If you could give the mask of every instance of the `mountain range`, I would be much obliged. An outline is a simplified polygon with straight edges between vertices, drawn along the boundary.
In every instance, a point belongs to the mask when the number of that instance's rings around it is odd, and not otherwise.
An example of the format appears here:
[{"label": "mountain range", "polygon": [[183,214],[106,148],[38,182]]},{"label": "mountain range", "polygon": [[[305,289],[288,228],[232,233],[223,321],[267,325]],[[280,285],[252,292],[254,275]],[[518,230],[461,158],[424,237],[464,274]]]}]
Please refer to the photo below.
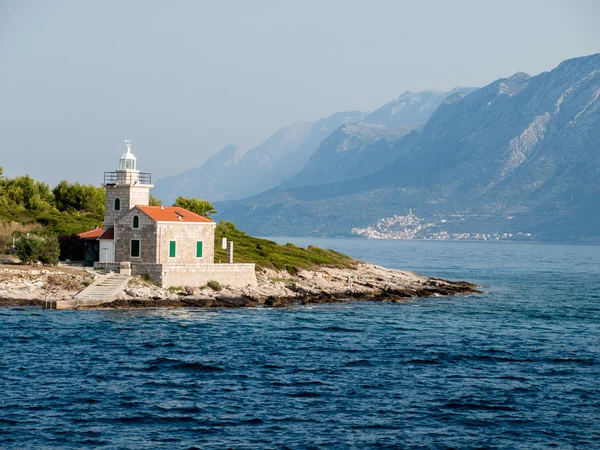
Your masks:
[{"label": "mountain range", "polygon": [[337,113],[313,122],[297,122],[281,129],[258,146],[245,152],[233,145],[227,145],[200,167],[188,170],[180,174],[158,180],[153,190],[154,195],[165,202],[172,203],[178,195],[201,198],[213,201],[239,199],[262,192],[275,186],[293,175],[306,163],[321,141],[336,129],[347,122],[358,121],[364,117],[363,113],[355,111]]},{"label": "mountain range", "polygon": [[[172,203],[178,195],[203,198],[212,201],[233,200],[245,198],[275,187],[292,177],[307,164],[322,142],[341,127],[345,127],[346,142],[344,144],[347,149],[361,146],[368,142],[380,140],[392,140],[398,138],[418,125],[423,125],[439,105],[459,88],[449,92],[430,91],[414,93],[406,91],[396,99],[388,103],[370,114],[354,111],[340,112],[313,122],[297,122],[281,129],[258,146],[245,152],[233,145],[226,146],[205,162],[203,166],[191,169],[179,174],[158,180],[153,190],[155,196],[168,203]],[[375,169],[381,167],[380,163],[373,165]]]},{"label": "mountain range", "polygon": [[[264,235],[350,235],[354,227],[369,227],[383,217],[408,213],[410,208],[427,221],[457,232],[527,232],[537,239],[568,240],[600,240],[600,54],[566,60],[552,71],[533,76],[522,73],[498,80],[480,89],[462,89],[432,97],[428,94],[405,94],[379,111],[340,124],[311,150],[306,149],[305,164],[266,192],[241,200],[218,203],[221,217],[234,221],[248,232]],[[411,103],[400,99],[406,95],[428,100],[417,107],[405,108]],[[422,106],[427,113],[420,116]]]}]

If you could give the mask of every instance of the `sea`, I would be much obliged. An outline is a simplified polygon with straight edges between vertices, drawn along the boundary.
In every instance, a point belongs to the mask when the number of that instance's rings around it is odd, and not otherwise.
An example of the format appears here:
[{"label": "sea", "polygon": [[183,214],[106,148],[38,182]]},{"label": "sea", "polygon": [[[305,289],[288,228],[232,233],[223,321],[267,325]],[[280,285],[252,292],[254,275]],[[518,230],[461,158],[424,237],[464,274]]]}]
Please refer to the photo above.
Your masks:
[{"label": "sea", "polygon": [[600,448],[600,246],[497,242],[459,242],[297,238],[273,238],[278,241],[331,248],[377,264],[450,279],[472,281],[481,286],[483,294],[416,299],[395,304],[353,301],[343,304],[299,306],[282,309],[152,309],[61,311],[18,307],[0,308],[0,448],[221,449],[421,449],[493,449]]}]

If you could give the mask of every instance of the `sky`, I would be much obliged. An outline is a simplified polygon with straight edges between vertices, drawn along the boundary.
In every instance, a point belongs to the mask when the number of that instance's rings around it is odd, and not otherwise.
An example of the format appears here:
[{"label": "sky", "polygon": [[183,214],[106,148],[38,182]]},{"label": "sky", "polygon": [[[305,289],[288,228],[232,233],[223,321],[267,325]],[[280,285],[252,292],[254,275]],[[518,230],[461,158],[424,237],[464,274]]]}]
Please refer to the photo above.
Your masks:
[{"label": "sky", "polygon": [[128,0],[0,0],[0,164],[8,177],[28,174],[53,186],[63,179],[98,185],[103,181],[103,172],[116,170],[126,139],[131,139],[140,171],[151,172],[154,180],[198,166],[224,146],[231,143],[246,149],[256,146],[282,127],[297,121],[311,121],[345,110],[371,111],[409,90],[447,90],[457,86],[482,86],[521,70],[532,75],[555,68],[562,60],[600,52],[600,3],[594,0],[416,1],[388,0],[293,0],[278,1]]}]

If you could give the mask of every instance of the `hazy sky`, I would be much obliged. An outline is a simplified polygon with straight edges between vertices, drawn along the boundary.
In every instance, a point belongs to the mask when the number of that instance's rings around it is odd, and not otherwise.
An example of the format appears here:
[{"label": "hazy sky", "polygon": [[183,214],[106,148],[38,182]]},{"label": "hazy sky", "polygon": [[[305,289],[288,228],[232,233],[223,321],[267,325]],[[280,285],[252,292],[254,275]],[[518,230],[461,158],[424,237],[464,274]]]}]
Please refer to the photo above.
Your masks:
[{"label": "hazy sky", "polygon": [[404,90],[449,89],[455,86],[481,86],[520,70],[534,75],[552,69],[564,59],[600,52],[600,3],[594,0],[442,1],[359,0],[203,1],[170,1],[0,0],[0,163],[8,176],[27,174],[53,184],[62,179],[100,184],[104,171],[114,170],[124,149],[123,140],[131,138],[141,171],[152,172],[155,179],[195,167],[228,143],[252,148],[280,128],[298,120],[315,120],[338,111],[355,110],[370,111],[400,95]]}]

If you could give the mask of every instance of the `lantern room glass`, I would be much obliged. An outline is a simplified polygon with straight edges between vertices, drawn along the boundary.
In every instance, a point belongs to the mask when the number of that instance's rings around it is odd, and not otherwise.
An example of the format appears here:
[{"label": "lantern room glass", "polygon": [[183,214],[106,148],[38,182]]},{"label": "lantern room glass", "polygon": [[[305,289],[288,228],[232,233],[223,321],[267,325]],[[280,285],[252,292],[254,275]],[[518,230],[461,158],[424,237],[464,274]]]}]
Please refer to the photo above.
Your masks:
[{"label": "lantern room glass", "polygon": [[126,158],[121,158],[120,161],[120,170],[136,170],[136,159]]}]

